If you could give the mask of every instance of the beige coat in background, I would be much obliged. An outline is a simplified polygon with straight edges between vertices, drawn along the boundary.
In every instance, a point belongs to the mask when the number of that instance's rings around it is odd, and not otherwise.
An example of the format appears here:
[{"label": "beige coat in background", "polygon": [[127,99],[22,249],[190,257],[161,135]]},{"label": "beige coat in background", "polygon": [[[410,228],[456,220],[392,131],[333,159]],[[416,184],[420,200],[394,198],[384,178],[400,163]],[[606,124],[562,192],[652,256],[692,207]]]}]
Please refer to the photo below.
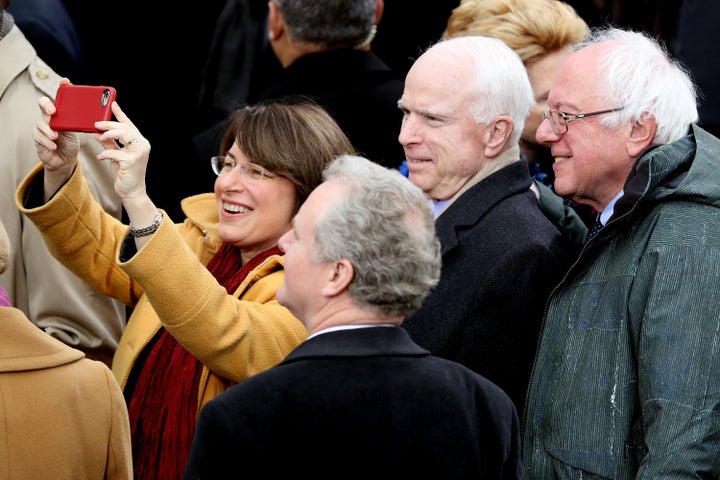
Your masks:
[{"label": "beige coat in background", "polygon": [[[33,138],[33,128],[41,116],[37,100],[42,96],[54,98],[61,77],[38,57],[36,52],[18,27],[14,26],[0,41],[0,153],[0,220],[4,223],[15,253],[5,274],[0,277],[0,284],[7,292],[13,305],[23,311],[33,323],[64,343],[83,351],[90,358],[104,361],[109,367],[126,323],[125,305],[99,293],[65,268],[50,254],[35,226],[22,217],[14,203],[14,191],[22,179],[32,168],[40,163]],[[80,138],[81,144],[79,157],[84,163],[85,174],[93,195],[108,213],[119,219],[121,215],[121,203],[113,188],[113,180],[109,163],[96,161],[95,156],[104,148],[90,135],[82,134]]]},{"label": "beige coat in background", "polygon": [[81,351],[72,348],[51,337],[33,325],[20,310],[9,307],[0,307],[0,478],[12,480],[34,480],[131,479],[133,475],[129,420],[124,398],[117,382],[109,369],[104,363],[87,359]]},{"label": "beige coat in background", "polygon": [[[128,412],[122,392],[109,367],[102,362],[86,358],[83,352],[68,346],[34,326],[21,310],[8,306],[0,306],[0,480],[38,480],[133,479],[131,439]],[[14,250],[2,221],[0,221],[0,274],[5,273],[12,259]]]}]

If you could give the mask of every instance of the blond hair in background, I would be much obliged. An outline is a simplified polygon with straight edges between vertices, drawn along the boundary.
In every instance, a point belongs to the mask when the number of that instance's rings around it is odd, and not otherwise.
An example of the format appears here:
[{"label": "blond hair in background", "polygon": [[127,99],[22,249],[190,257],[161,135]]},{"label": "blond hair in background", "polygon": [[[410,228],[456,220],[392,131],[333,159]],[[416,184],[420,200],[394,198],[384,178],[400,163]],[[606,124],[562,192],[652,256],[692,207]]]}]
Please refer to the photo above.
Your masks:
[{"label": "blond hair in background", "polygon": [[481,35],[494,37],[501,40],[519,55],[524,64],[537,57],[582,40],[588,31],[588,26],[569,4],[556,0],[463,0],[452,12],[442,36],[443,39],[459,36],[472,35]]},{"label": "blond hair in background", "polygon": [[512,49],[520,58],[526,69],[532,88],[535,102],[523,124],[520,142],[521,153],[527,160],[531,174],[536,184],[534,190],[540,201],[541,208],[556,224],[564,215],[572,219],[564,231],[574,243],[584,243],[586,233],[585,224],[591,223],[592,212],[580,212],[584,219],[568,205],[561,210],[551,208],[553,194],[542,186],[552,189],[554,181],[553,158],[548,148],[537,141],[535,134],[543,119],[542,112],[547,109],[547,100],[550,89],[563,61],[572,53],[574,45],[582,41],[589,31],[588,25],[570,5],[559,0],[463,0],[451,13],[442,36],[443,40],[461,36],[478,35],[496,38]]}]

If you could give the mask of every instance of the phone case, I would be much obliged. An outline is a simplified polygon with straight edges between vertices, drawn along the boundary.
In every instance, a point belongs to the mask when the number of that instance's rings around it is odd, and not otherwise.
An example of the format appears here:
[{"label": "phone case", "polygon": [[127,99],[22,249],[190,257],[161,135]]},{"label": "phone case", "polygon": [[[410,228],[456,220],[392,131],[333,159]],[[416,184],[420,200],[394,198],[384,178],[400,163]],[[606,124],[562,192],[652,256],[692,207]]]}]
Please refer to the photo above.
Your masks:
[{"label": "phone case", "polygon": [[98,121],[109,120],[112,114],[111,105],[116,97],[116,91],[113,87],[105,86],[73,85],[61,85],[57,91],[55,102],[56,112],[50,119],[50,126],[53,130],[62,131],[97,132],[94,123]]}]

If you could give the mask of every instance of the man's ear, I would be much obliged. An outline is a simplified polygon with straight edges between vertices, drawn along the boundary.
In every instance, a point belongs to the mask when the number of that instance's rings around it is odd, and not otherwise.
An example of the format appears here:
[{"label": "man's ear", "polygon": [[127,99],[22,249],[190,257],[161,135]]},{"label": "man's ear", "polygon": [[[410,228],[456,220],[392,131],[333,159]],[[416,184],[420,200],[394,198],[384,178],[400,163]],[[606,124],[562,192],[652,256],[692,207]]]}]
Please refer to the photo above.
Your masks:
[{"label": "man's ear", "polygon": [[502,115],[493,120],[493,122],[486,128],[485,141],[486,139],[485,156],[489,158],[493,158],[499,155],[505,147],[513,131],[514,123],[511,117]]},{"label": "man's ear", "polygon": [[348,289],[354,277],[354,267],[348,260],[344,259],[332,263],[326,283],[321,292],[327,297],[333,297],[341,294]]},{"label": "man's ear", "polygon": [[375,20],[373,24],[378,25],[379,24],[383,14],[384,10],[384,0],[376,0]]},{"label": "man's ear", "polygon": [[268,38],[272,41],[277,40],[282,33],[284,28],[282,16],[277,6],[272,2],[268,2]]},{"label": "man's ear", "polygon": [[628,139],[626,148],[629,156],[636,159],[647,147],[653,144],[658,125],[654,116],[648,115],[644,115],[641,119],[634,122]]}]

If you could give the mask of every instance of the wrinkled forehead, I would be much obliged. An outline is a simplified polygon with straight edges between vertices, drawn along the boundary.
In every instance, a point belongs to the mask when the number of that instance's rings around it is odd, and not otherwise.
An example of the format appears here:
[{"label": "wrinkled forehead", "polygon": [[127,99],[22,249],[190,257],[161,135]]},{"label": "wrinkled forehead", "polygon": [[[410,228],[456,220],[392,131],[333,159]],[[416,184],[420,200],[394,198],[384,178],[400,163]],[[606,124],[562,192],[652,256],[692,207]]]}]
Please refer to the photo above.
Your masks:
[{"label": "wrinkled forehead", "polygon": [[553,83],[548,98],[548,102],[552,108],[581,107],[597,103],[601,96],[600,86],[601,72],[598,62],[599,48],[595,46],[591,46],[572,53],[562,63]]}]

